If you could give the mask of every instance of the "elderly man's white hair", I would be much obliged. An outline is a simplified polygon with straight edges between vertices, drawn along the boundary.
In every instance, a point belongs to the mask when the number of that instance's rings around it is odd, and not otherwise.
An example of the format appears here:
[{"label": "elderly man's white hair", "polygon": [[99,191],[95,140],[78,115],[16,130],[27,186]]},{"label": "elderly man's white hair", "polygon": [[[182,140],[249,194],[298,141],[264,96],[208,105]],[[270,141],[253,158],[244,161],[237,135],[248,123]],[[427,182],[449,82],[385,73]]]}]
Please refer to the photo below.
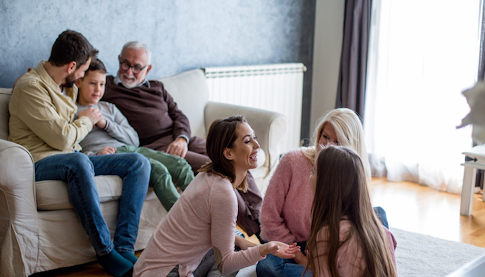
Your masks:
[{"label": "elderly man's white hair", "polygon": [[145,50],[148,60],[148,64],[146,65],[151,65],[151,52],[146,44],[143,43],[138,41],[129,41],[131,42],[127,42],[123,47],[121,53],[126,49]]}]

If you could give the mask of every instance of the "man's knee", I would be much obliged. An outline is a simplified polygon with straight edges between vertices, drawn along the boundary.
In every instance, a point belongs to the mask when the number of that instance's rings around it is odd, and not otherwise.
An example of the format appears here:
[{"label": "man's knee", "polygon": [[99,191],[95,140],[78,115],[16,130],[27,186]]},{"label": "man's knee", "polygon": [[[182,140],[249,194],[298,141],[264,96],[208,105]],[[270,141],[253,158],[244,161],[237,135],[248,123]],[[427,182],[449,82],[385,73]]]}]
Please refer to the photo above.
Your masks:
[{"label": "man's knee", "polygon": [[65,154],[62,155],[69,155],[69,161],[65,164],[67,165],[73,168],[70,169],[77,171],[77,172],[86,171],[92,172],[94,175],[94,167],[88,156],[80,152],[73,152],[75,153]]}]

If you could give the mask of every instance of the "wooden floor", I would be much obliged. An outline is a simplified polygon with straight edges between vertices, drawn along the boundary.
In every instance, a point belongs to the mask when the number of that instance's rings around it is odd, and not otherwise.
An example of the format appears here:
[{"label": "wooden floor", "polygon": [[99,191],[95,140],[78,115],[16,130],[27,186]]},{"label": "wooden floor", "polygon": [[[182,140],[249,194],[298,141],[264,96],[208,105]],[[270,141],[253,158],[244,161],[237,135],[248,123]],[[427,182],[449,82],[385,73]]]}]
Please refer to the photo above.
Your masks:
[{"label": "wooden floor", "polygon": [[[449,240],[466,243],[485,248],[485,204],[482,200],[481,195],[474,195],[473,211],[471,216],[461,216],[459,212],[460,206],[460,195],[456,195],[437,191],[414,183],[404,182],[389,182],[384,178],[374,178],[371,185],[370,190],[373,205],[382,207],[386,210],[389,223],[391,227],[398,228],[403,230],[425,234]],[[87,264],[65,269],[61,269],[32,275],[36,277],[55,276],[108,276],[97,262]],[[257,239],[253,236],[251,240]]]}]

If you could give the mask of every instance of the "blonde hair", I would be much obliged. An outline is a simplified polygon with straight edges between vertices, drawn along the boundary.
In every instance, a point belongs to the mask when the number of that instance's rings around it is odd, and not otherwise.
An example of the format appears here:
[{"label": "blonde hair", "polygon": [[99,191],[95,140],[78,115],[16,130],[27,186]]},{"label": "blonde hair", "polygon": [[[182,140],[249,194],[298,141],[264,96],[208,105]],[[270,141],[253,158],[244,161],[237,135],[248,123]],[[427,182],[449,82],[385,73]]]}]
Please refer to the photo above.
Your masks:
[{"label": "blonde hair", "polygon": [[[385,231],[385,227],[381,224],[372,207],[366,183],[366,178],[361,158],[355,151],[348,147],[330,145],[321,150],[317,155],[316,166],[314,170],[316,177],[315,192],[312,207],[310,235],[306,247],[308,251],[308,264],[305,271],[312,270],[313,276],[317,277],[322,267],[327,267],[331,276],[339,276],[337,264],[338,249],[353,236],[355,236],[363,254],[362,258],[365,264],[362,276],[376,276],[388,277],[397,276],[396,269],[393,262],[388,237]],[[347,238],[340,240],[340,225],[343,218],[346,218],[353,223]],[[320,240],[318,236],[323,227],[328,229],[328,237],[322,239],[328,243],[326,249],[317,250]],[[320,255],[317,253],[325,253],[326,259],[325,264],[320,264],[320,259],[315,259]]]},{"label": "blonde hair", "polygon": [[338,108],[329,111],[319,119],[313,132],[312,142],[312,146],[301,148],[302,153],[310,160],[313,165],[318,151],[318,143],[325,125],[326,124],[331,124],[336,132],[337,138],[340,146],[345,146],[349,147],[359,154],[363,164],[367,181],[370,182],[371,178],[371,172],[366,149],[365,144],[363,127],[360,119],[354,111],[346,108]]}]

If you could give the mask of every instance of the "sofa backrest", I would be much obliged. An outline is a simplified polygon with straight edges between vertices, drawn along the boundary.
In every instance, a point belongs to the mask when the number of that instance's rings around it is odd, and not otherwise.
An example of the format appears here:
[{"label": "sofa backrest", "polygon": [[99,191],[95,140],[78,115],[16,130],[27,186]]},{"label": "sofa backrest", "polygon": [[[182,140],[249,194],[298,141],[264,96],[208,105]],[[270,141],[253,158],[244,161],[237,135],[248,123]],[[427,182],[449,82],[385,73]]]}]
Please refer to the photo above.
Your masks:
[{"label": "sofa backrest", "polygon": [[[209,98],[209,91],[204,73],[202,69],[196,69],[194,70],[189,70],[173,76],[159,79],[157,80],[162,82],[169,93],[177,103],[179,108],[188,118],[190,123],[192,135],[206,139],[206,131],[204,119],[204,110]],[[11,95],[11,88],[0,88],[0,139],[8,140],[8,124],[9,118],[8,105]]]},{"label": "sofa backrest", "polygon": [[209,98],[209,90],[205,76],[205,75],[202,69],[194,69],[169,77],[157,79],[159,81],[163,83],[168,93],[172,96],[178,107],[187,117],[190,123],[192,136],[197,136],[205,139],[206,137],[207,131],[205,127],[204,116],[204,110]]},{"label": "sofa backrest", "polygon": [[9,115],[8,105],[11,95],[11,88],[0,88],[0,139],[2,139],[7,140],[9,132],[8,133]]}]

